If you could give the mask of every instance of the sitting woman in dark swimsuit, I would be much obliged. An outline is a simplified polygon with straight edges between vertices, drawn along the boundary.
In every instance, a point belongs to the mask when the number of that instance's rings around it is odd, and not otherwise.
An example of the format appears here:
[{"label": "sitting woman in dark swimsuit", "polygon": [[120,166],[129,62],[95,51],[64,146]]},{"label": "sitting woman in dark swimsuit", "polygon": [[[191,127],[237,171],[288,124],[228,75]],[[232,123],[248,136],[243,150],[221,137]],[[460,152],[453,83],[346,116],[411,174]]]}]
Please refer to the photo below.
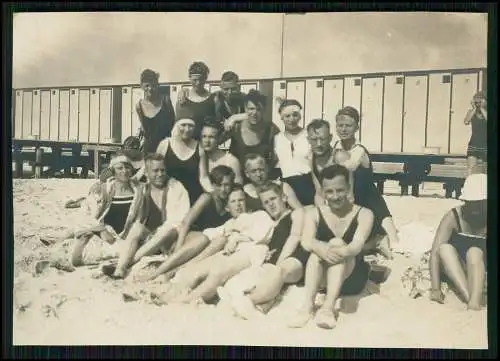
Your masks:
[{"label": "sitting woman in dark swimsuit", "polygon": [[430,270],[432,287],[430,296],[433,301],[444,304],[444,295],[441,289],[441,278],[451,281],[461,299],[467,304],[467,308],[471,310],[481,310],[483,291],[485,287],[486,269],[487,234],[487,176],[483,174],[473,174],[466,179],[460,199],[464,201],[463,205],[453,208],[445,214],[438,228],[431,251]]},{"label": "sitting woman in dark swimsuit", "polygon": [[[230,219],[231,215],[226,208],[226,204],[234,182],[235,175],[232,169],[226,166],[221,165],[214,168],[210,173],[211,182],[214,188],[213,192],[202,194],[191,208],[179,228],[178,235],[174,251],[169,257],[155,272],[150,279],[154,279],[165,273],[170,271],[182,265],[200,253],[209,244],[209,240],[203,235],[202,231],[208,228],[214,228],[220,226]],[[168,276],[174,276],[171,271]]]},{"label": "sitting woman in dark swimsuit", "polygon": [[[239,160],[242,168],[244,168],[245,156],[251,153],[263,155],[270,169],[274,169],[276,162],[276,158],[274,155],[274,136],[279,132],[279,128],[271,122],[264,120],[263,116],[263,112],[266,105],[266,97],[255,90],[251,90],[245,98],[245,106],[246,114],[245,119],[240,122],[235,123],[230,132],[220,139],[222,144],[226,139],[231,139],[231,143],[229,151]],[[273,180],[276,177],[270,176]]]},{"label": "sitting woman in dark swimsuit", "polygon": [[192,114],[191,119],[195,122],[194,137],[195,139],[199,139],[202,126],[204,119],[208,116],[216,117],[214,96],[205,87],[209,72],[207,65],[202,62],[194,62],[189,68],[189,79],[191,83],[191,88],[183,89],[179,94],[176,106],[176,119],[180,119],[179,113],[182,112],[182,109],[189,108],[190,113]]},{"label": "sitting woman in dark swimsuit", "polygon": [[143,138],[143,153],[146,154],[155,152],[159,143],[165,138],[170,136],[175,120],[175,115],[173,106],[170,98],[168,94],[161,94],[159,86],[159,74],[150,69],[145,69],[141,75],[141,87],[144,92],[144,99],[140,100],[136,105],[136,111],[141,124],[141,128],[139,138]]},{"label": "sitting woman in dark swimsuit", "polygon": [[87,199],[88,210],[93,214],[97,221],[96,226],[87,228],[72,235],[76,240],[76,244],[72,254],[71,261],[74,266],[80,266],[84,264],[83,257],[84,250],[90,240],[93,236],[97,236],[102,240],[111,244],[121,240],[125,239],[133,224],[140,215],[140,209],[142,185],[131,181],[132,165],[126,156],[122,155],[117,155],[111,161],[110,166],[113,176],[104,183],[100,184],[92,189]]},{"label": "sitting woman in dark swimsuit", "polygon": [[190,118],[190,114],[186,114],[184,118],[177,121],[175,127],[177,130],[172,137],[164,139],[158,146],[156,153],[163,155],[165,159],[165,163],[167,174],[181,182],[189,194],[190,200],[190,204],[193,205],[204,191],[200,182],[200,149],[199,142],[193,138],[193,134],[195,126],[195,122]]},{"label": "sitting woman in dark swimsuit", "polygon": [[319,327],[330,329],[335,327],[337,322],[334,312],[334,307],[337,299],[343,295],[357,295],[364,289],[370,273],[370,267],[363,259],[361,251],[372,230],[374,217],[372,212],[368,209],[352,203],[348,200],[349,188],[349,171],[341,165],[333,165],[323,170],[320,174],[319,179],[326,204],[316,207],[305,208],[304,225],[301,243],[304,249],[311,252],[306,268],[305,279],[305,304],[290,321],[289,327],[303,327],[311,319],[316,294],[322,283],[326,286],[326,297],[324,303],[315,316],[315,322]]}]

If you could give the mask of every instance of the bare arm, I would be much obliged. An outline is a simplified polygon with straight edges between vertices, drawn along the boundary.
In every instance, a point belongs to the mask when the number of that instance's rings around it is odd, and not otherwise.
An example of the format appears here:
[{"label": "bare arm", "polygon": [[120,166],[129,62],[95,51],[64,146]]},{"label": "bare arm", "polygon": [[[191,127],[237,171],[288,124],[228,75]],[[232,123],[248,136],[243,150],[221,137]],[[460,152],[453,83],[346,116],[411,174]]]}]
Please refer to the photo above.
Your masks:
[{"label": "bare arm", "polygon": [[475,112],[475,109],[469,109],[466,114],[464,121],[465,126],[466,125],[469,125],[471,122]]},{"label": "bare arm", "polygon": [[[359,146],[355,146],[350,152],[350,158],[341,163],[339,163],[348,169],[348,170],[352,172],[356,170],[362,163],[363,160],[367,155],[363,147]],[[351,178],[352,180],[352,176],[351,174]]]},{"label": "bare arm", "polygon": [[228,163],[230,164],[229,166],[234,170],[235,176],[234,182],[243,185],[243,179],[242,175],[241,166],[239,160],[231,154],[229,152],[228,155],[230,159]]},{"label": "bare arm", "polygon": [[306,251],[314,253],[320,257],[320,258],[324,259],[326,252],[328,248],[328,244],[325,243],[316,239],[316,235],[318,224],[318,209],[315,207],[309,207],[304,209],[303,227],[301,240],[300,244]]},{"label": "bare arm", "polygon": [[374,219],[373,212],[366,208],[362,208],[359,212],[358,217],[358,226],[351,242],[346,246],[347,256],[354,257],[360,253],[372,230]]},{"label": "bare arm", "polygon": [[199,175],[199,181],[204,190],[204,191],[209,193],[213,191],[213,187],[210,181],[208,167],[208,161],[207,156],[204,150],[200,147]]},{"label": "bare arm", "polygon": [[305,210],[302,208],[293,211],[291,215],[292,221],[292,225],[290,234],[284,246],[276,263],[280,263],[293,254],[297,247],[300,247],[300,243],[303,226],[304,220],[304,216]]},{"label": "bare arm", "polygon": [[316,206],[318,206],[323,203],[323,199],[321,193],[321,186],[318,179],[315,174],[314,169],[314,165],[312,160],[312,156],[310,156],[310,161],[311,175],[313,183],[315,190],[315,194],[314,201]]},{"label": "bare arm", "polygon": [[137,131],[136,136],[140,139],[143,137],[144,133],[144,131],[142,125],[142,113],[141,109],[140,100],[136,105],[135,109],[139,120],[140,120],[140,126],[138,130]]},{"label": "bare arm", "polygon": [[191,207],[186,216],[181,223],[179,230],[178,241],[177,239],[176,249],[179,249],[183,244],[186,236],[189,231],[191,226],[197,219],[202,212],[204,208],[208,205],[211,199],[211,195],[206,193],[201,195],[192,207]]},{"label": "bare arm", "polygon": [[293,209],[295,210],[303,207],[301,203],[298,199],[293,189],[288,183],[284,182],[283,183],[283,191],[286,197],[288,205]]},{"label": "bare arm", "polygon": [[451,210],[442,219],[436,232],[431,251],[430,261],[430,265],[431,285],[432,290],[440,290],[440,282],[441,284],[440,275],[440,270],[439,249],[442,244],[448,243],[453,231],[456,227],[454,217]]}]

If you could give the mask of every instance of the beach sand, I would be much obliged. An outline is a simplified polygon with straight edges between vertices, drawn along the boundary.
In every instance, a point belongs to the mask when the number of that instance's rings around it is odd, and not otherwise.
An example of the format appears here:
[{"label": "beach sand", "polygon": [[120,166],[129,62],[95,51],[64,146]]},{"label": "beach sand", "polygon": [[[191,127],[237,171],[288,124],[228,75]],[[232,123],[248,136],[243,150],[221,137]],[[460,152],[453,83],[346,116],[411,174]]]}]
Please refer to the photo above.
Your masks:
[{"label": "beach sand", "polygon": [[[446,293],[446,303],[442,305],[430,302],[427,297],[412,299],[402,285],[401,276],[405,270],[416,259],[398,255],[388,263],[392,270],[389,279],[379,287],[371,283],[362,297],[345,298],[337,326],[334,330],[318,329],[312,321],[304,329],[291,329],[286,327],[287,318],[301,296],[302,289],[291,287],[287,292],[281,305],[272,310],[262,321],[246,321],[236,318],[223,303],[216,305],[178,305],[158,306],[144,300],[129,302],[123,300],[122,291],[135,287],[130,281],[117,281],[101,276],[98,268],[85,267],[69,272],[49,268],[39,274],[34,274],[34,264],[37,260],[64,257],[69,248],[44,246],[39,240],[39,236],[77,226],[81,219],[81,209],[64,209],[65,201],[83,196],[94,180],[41,179],[15,179],[13,183],[14,209],[14,283],[13,338],[15,345],[116,345],[231,345],[414,348],[487,348],[487,311],[467,311],[451,292]],[[421,236],[429,239],[429,230],[435,230],[444,213],[459,201],[447,199],[424,196],[418,198],[390,195],[385,197],[399,229],[425,229]],[[419,242],[413,230],[402,242]],[[437,188],[426,191],[429,195],[442,192]]]}]

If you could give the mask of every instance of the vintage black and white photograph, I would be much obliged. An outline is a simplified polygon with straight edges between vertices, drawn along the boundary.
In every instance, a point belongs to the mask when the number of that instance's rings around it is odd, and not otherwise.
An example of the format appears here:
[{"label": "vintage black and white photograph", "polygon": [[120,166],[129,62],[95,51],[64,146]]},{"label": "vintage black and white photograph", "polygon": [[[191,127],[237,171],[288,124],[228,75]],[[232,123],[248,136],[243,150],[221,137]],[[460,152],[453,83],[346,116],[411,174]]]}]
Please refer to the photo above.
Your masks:
[{"label": "vintage black and white photograph", "polygon": [[182,12],[30,12],[14,13],[12,63],[12,178],[14,232],[13,345],[222,345],[323,347],[488,349],[487,302],[487,47],[488,17],[486,13],[420,12],[320,12],[316,13]]}]

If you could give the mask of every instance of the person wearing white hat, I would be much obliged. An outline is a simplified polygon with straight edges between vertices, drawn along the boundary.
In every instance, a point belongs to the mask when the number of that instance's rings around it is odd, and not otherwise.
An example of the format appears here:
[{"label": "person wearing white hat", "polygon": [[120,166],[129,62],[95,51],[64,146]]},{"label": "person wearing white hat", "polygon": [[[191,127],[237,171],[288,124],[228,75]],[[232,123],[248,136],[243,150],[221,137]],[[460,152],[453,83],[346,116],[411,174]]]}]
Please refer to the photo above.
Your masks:
[{"label": "person wearing white hat", "polygon": [[465,203],[454,208],[445,214],[438,228],[431,251],[430,270],[432,287],[430,296],[431,300],[440,303],[444,303],[444,295],[441,289],[441,280],[450,281],[463,301],[467,303],[467,308],[471,310],[480,310],[483,303],[482,299],[486,275],[487,227],[487,174],[472,174],[466,179],[460,199]]},{"label": "person wearing white hat", "polygon": [[142,185],[131,180],[133,166],[130,160],[124,154],[113,156],[109,166],[113,175],[104,182],[93,187],[86,199],[84,209],[97,220],[97,224],[82,231],[74,232],[73,236],[76,238],[76,243],[71,257],[71,261],[74,266],[80,266],[84,264],[83,255],[84,250],[90,240],[93,236],[97,236],[103,240],[111,244],[126,237],[139,214],[141,201]]}]

